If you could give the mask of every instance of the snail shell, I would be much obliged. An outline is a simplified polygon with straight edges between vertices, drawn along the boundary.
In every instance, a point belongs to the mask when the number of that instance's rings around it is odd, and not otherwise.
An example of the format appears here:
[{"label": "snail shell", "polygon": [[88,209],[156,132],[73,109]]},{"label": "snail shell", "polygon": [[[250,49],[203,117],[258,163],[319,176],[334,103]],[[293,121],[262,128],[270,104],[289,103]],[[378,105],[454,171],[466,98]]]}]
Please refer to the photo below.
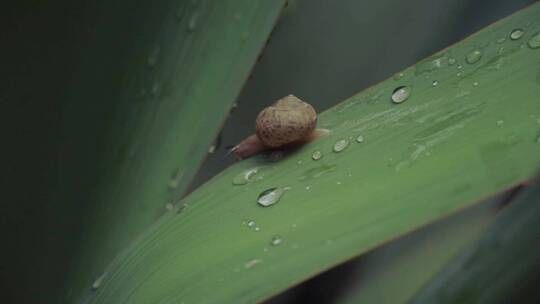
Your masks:
[{"label": "snail shell", "polygon": [[315,129],[317,121],[317,114],[313,107],[309,104],[292,95],[289,95],[277,101],[274,105],[273,105],[262,110],[256,120],[256,132],[257,136],[264,146],[274,148],[286,145],[292,143],[305,140]]}]

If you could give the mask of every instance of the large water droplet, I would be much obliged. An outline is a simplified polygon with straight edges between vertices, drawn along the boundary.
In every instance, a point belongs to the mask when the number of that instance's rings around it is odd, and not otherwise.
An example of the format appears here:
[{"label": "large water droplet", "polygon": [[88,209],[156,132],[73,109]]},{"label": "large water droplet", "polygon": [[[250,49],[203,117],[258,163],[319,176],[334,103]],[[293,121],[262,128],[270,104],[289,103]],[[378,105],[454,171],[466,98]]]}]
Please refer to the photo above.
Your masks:
[{"label": "large water droplet", "polygon": [[343,139],[339,140],[334,144],[333,151],[336,152],[340,152],[346,149],[349,143],[350,142],[346,139]]},{"label": "large water droplet", "polygon": [[398,104],[403,102],[408,99],[411,93],[411,91],[410,87],[406,86],[402,86],[395,89],[392,94],[391,99],[393,103]]},{"label": "large water droplet", "polygon": [[258,173],[259,169],[258,167],[254,167],[256,168],[252,168],[245,170],[238,174],[233,178],[233,184],[236,185],[243,185],[247,184],[252,181],[252,178]]},{"label": "large water droplet", "polygon": [[157,63],[159,59],[160,51],[160,47],[158,46],[156,46],[151,52],[147,60],[147,63],[148,67],[153,68]]},{"label": "large water droplet", "polygon": [[358,135],[356,139],[356,142],[360,143],[364,142],[364,137],[362,135]]},{"label": "large water droplet", "polygon": [[476,49],[474,50],[473,50],[466,55],[466,62],[470,64],[473,64],[479,61],[481,58],[483,54],[483,53],[480,49]]},{"label": "large water droplet", "polygon": [[97,290],[102,284],[105,277],[105,272],[98,277],[96,278],[92,284],[92,290]]},{"label": "large water droplet", "polygon": [[314,160],[318,160],[322,158],[323,157],[323,153],[321,151],[317,150],[318,151],[314,151],[312,154],[312,159]]},{"label": "large water droplet", "polygon": [[528,46],[532,49],[535,49],[540,48],[540,32],[538,32],[532,36],[531,37],[528,42]]},{"label": "large water droplet", "polygon": [[525,30],[517,28],[519,29],[514,29],[510,34],[510,39],[513,40],[517,40],[521,38],[524,34],[524,31]]},{"label": "large water droplet", "polygon": [[258,204],[264,207],[267,207],[272,205],[278,202],[286,191],[290,189],[290,187],[284,187],[282,188],[271,188],[264,191],[260,194],[257,200]]},{"label": "large water droplet", "polygon": [[277,246],[281,244],[283,240],[282,239],[281,237],[276,235],[277,236],[274,236],[271,240],[270,244],[273,246]]}]

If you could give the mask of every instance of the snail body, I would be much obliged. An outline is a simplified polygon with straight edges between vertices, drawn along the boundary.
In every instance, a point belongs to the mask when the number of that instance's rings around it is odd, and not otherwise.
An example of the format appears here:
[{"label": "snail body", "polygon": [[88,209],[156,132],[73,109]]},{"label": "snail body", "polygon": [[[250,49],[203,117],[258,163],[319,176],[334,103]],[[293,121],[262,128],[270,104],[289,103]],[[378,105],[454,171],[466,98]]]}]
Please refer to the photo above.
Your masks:
[{"label": "snail body", "polygon": [[288,95],[261,111],[257,117],[256,122],[256,134],[250,136],[235,146],[232,150],[239,158],[246,158],[269,149],[274,149],[290,145],[294,145],[308,142],[327,132],[326,130],[316,130],[317,114],[314,108],[309,104],[292,95]]}]

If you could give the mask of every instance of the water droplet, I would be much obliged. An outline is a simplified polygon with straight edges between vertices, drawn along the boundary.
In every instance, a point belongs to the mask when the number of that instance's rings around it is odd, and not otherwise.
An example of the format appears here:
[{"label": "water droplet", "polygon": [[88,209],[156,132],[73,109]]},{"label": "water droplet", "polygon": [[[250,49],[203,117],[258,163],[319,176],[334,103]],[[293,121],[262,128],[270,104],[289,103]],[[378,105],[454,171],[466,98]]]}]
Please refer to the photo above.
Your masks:
[{"label": "water droplet", "polygon": [[393,78],[396,82],[397,81],[403,78],[404,77],[404,73],[398,73],[394,75]]},{"label": "water droplet", "polygon": [[402,103],[408,99],[411,93],[411,91],[410,87],[406,86],[402,86],[397,88],[393,91],[391,98],[392,102],[396,104]]},{"label": "water droplet", "polygon": [[259,227],[255,227],[254,229],[255,231],[259,231],[261,229]]},{"label": "water droplet", "polygon": [[337,185],[341,185],[341,181],[337,181],[336,183]]},{"label": "water droplet", "polygon": [[464,67],[461,65],[457,65],[456,69],[457,67],[457,69],[461,69]]},{"label": "water droplet", "polygon": [[209,153],[211,154],[215,152],[216,148],[216,147],[215,145],[211,145],[208,150],[208,154]]},{"label": "water droplet", "polygon": [[244,266],[247,270],[248,269],[258,264],[263,261],[260,259],[254,259],[252,260],[251,260],[245,263]]},{"label": "water droplet", "polygon": [[312,155],[312,159],[314,160],[318,160],[322,158],[323,157],[323,153],[321,151],[317,150],[313,152]]},{"label": "water droplet", "polygon": [[425,73],[429,73],[442,67],[446,64],[447,60],[446,54],[438,54],[430,57],[420,62],[417,66],[415,73],[417,76]]},{"label": "water droplet", "polygon": [[524,30],[522,29],[514,29],[510,34],[510,39],[513,40],[517,40],[521,38],[524,34]]},{"label": "water droplet", "polygon": [[174,204],[170,203],[167,203],[165,207],[167,211],[173,211],[174,209]]},{"label": "water droplet", "polygon": [[495,123],[499,126],[500,126],[504,124],[504,121],[503,120],[499,120]]},{"label": "water droplet", "polygon": [[530,37],[530,38],[528,41],[528,45],[531,49],[535,49],[540,48],[540,32],[537,32],[537,33]]},{"label": "water droplet", "polygon": [[461,77],[463,74],[461,71],[457,73],[456,74],[457,77]]},{"label": "water droplet", "polygon": [[310,190],[310,186],[309,185],[305,187],[306,190]]},{"label": "water droplet", "polygon": [[435,87],[439,85],[439,82],[436,80],[435,79],[432,83],[432,86]]},{"label": "water droplet", "polygon": [[254,167],[256,168],[251,168],[243,171],[235,176],[233,179],[233,184],[236,185],[243,185],[247,184],[252,181],[252,178],[258,173],[259,169],[259,167]]},{"label": "water droplet", "polygon": [[456,59],[452,57],[451,56],[448,60],[448,64],[450,65],[454,65],[456,63]]},{"label": "water droplet", "polygon": [[250,227],[254,227],[256,224],[257,223],[253,220],[248,220],[246,223],[247,226]]},{"label": "water droplet", "polygon": [[338,140],[334,145],[333,150],[335,152],[340,152],[347,148],[349,141],[345,139],[340,139],[342,140]]},{"label": "water droplet", "polygon": [[357,144],[358,143],[360,143],[364,142],[364,137],[362,135],[358,135],[356,139]]},{"label": "water droplet", "polygon": [[504,37],[500,38],[496,41],[498,44],[501,44],[505,42],[506,40],[506,38]]},{"label": "water droplet", "polygon": [[288,187],[284,187],[282,188],[271,188],[264,191],[260,194],[257,200],[258,204],[264,207],[267,207],[272,205],[278,202],[286,191],[292,188]]},{"label": "water droplet", "polygon": [[475,49],[467,54],[466,57],[466,62],[470,64],[473,64],[479,61],[481,58],[483,54],[483,52],[479,49]]},{"label": "water droplet", "polygon": [[93,290],[97,290],[102,284],[105,277],[105,273],[104,273],[95,279],[91,286]]},{"label": "water droplet", "polygon": [[173,189],[175,189],[179,186],[184,173],[184,172],[178,169],[176,169],[171,176],[169,180],[168,186]]},{"label": "water droplet", "polygon": [[474,86],[472,87],[477,87],[479,84],[480,83],[476,81],[475,82],[474,81],[472,85]]},{"label": "water droplet", "polygon": [[160,47],[158,46],[156,46],[151,52],[148,57],[147,62],[147,66],[150,68],[154,68],[157,63],[159,59],[160,51]]},{"label": "water droplet", "polygon": [[270,244],[273,246],[277,246],[281,244],[283,240],[282,239],[280,236],[274,236],[271,240]]},{"label": "water droplet", "polygon": [[198,14],[196,13],[194,13],[189,20],[188,24],[188,28],[187,28],[189,32],[193,32],[196,28],[197,24]]},{"label": "water droplet", "polygon": [[298,164],[296,165],[301,165],[302,164],[302,160],[298,160],[296,163]]}]

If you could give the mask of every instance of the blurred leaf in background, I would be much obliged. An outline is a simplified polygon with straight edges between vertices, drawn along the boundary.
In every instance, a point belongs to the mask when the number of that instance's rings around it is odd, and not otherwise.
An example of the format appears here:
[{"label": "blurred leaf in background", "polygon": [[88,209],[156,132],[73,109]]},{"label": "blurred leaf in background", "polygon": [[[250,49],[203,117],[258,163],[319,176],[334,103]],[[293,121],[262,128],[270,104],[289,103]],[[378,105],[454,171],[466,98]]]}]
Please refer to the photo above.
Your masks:
[{"label": "blurred leaf in background", "polygon": [[1,285],[6,291],[0,301],[18,303],[74,301],[91,286],[93,280],[101,276],[106,265],[136,237],[166,212],[166,207],[181,198],[237,96],[281,11],[285,1],[190,1],[164,0],[150,1],[103,0],[93,1],[44,1],[22,0],[2,4],[0,63],[3,69],[0,91],[3,149],[3,199],[0,222],[5,242],[1,260],[8,261],[0,270]]}]

